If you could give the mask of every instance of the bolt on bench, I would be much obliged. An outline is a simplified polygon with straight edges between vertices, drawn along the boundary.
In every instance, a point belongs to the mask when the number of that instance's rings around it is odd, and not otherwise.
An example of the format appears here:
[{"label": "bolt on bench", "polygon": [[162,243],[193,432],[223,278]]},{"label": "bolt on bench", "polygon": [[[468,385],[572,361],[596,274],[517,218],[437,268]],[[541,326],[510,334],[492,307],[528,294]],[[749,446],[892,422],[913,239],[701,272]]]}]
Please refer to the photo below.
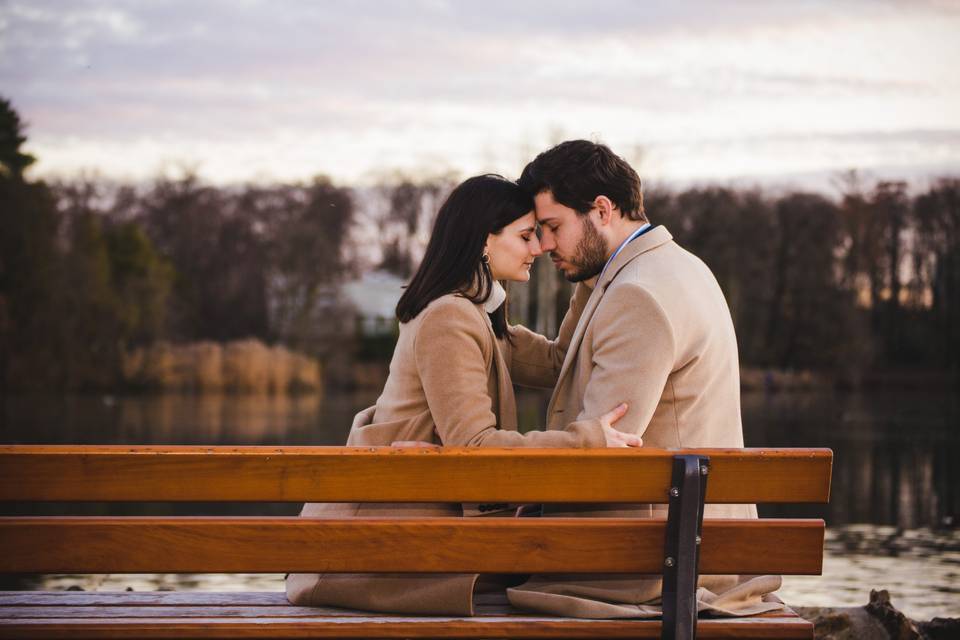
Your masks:
[{"label": "bolt on bench", "polygon": [[333,638],[598,638],[813,638],[813,626],[789,610],[747,618],[697,618],[694,593],[698,574],[821,574],[824,522],[816,519],[702,520],[703,503],[823,503],[829,500],[832,453],[829,449],[568,450],[554,449],[409,449],[328,447],[64,446],[0,445],[0,501],[95,502],[272,502],[669,503],[668,521],[618,518],[470,518],[322,519],[291,517],[8,516],[0,518],[0,573],[237,573],[337,572],[624,573],[664,575],[664,620],[585,620],[526,614],[496,601],[480,605],[476,617],[406,616],[288,605],[283,593],[0,592],[0,638]]}]

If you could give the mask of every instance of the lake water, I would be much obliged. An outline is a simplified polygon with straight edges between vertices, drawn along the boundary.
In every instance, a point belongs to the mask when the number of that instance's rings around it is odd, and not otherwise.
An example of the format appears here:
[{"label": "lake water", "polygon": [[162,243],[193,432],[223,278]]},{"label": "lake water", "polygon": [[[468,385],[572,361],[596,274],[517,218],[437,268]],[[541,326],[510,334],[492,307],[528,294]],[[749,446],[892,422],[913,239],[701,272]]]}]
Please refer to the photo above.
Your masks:
[{"label": "lake water", "polygon": [[[781,595],[790,605],[864,605],[872,588],[888,588],[896,606],[918,620],[938,616],[960,617],[960,399],[957,395],[886,391],[872,394],[808,393],[744,393],[743,412],[746,443],[754,447],[830,447],[835,453],[832,497],[830,505],[761,507],[761,515],[823,517],[828,524],[823,576],[786,578]],[[296,445],[338,445],[344,443],[353,412],[373,402],[375,392],[269,397],[245,396],[29,396],[0,398],[0,443]],[[282,590],[281,575],[222,576],[204,575],[47,576],[18,583],[17,587],[125,589]],[[520,422],[529,429],[540,422],[547,397],[524,392],[518,398]],[[251,513],[295,514],[297,505],[240,505]],[[130,513],[126,505],[111,505],[109,513]],[[178,512],[189,514],[195,505],[177,505]],[[171,505],[158,505],[159,512],[171,513]]]}]

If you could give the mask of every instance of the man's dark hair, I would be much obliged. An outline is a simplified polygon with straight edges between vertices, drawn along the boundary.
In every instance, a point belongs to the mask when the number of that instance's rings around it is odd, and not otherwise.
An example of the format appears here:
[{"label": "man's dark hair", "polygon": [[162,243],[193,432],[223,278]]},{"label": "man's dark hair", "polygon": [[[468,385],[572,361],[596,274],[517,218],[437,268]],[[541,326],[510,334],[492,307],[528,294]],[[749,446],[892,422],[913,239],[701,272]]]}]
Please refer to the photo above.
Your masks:
[{"label": "man's dark hair", "polygon": [[592,209],[595,198],[601,195],[607,196],[627,219],[643,221],[647,220],[643,207],[642,184],[639,176],[629,164],[604,145],[585,140],[572,140],[563,142],[540,154],[525,167],[518,182],[520,186],[533,196],[549,190],[557,202],[584,215]]}]

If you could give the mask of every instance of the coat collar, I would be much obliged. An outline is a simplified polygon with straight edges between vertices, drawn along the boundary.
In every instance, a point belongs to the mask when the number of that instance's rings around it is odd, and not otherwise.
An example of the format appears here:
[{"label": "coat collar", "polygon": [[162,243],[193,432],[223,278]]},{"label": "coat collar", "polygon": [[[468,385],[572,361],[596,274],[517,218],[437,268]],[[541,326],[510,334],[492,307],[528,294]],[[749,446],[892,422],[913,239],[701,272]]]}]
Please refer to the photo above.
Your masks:
[{"label": "coat collar", "polygon": [[639,255],[664,244],[672,240],[672,236],[664,226],[657,225],[627,244],[606,268],[597,283],[596,289],[604,290],[613,280],[619,272],[623,268]]}]

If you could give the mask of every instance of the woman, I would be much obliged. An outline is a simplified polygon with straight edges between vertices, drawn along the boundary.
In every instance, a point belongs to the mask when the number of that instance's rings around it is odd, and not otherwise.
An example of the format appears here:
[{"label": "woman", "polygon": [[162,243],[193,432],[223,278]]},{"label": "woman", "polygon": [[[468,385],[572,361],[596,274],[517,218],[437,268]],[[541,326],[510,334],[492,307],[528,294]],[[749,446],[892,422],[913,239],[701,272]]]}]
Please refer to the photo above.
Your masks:
[{"label": "woman", "polygon": [[[514,183],[494,174],[470,178],[454,189],[440,209],[422,263],[397,304],[400,333],[385,387],[375,406],[355,416],[347,446],[388,446],[397,441],[414,441],[449,446],[610,447],[639,446],[639,437],[617,431],[612,426],[627,410],[623,404],[600,417],[573,422],[563,430],[518,433],[513,383],[553,388],[565,353],[590,290],[579,284],[556,342],[521,327],[507,325],[503,280],[526,282],[534,259],[541,254],[531,198]],[[473,594],[478,588],[477,574],[434,575],[386,574],[291,574],[287,579],[287,597],[293,605],[332,606],[401,613],[473,615]],[[330,517],[462,516],[465,509],[457,504],[305,504],[301,516]]]}]

